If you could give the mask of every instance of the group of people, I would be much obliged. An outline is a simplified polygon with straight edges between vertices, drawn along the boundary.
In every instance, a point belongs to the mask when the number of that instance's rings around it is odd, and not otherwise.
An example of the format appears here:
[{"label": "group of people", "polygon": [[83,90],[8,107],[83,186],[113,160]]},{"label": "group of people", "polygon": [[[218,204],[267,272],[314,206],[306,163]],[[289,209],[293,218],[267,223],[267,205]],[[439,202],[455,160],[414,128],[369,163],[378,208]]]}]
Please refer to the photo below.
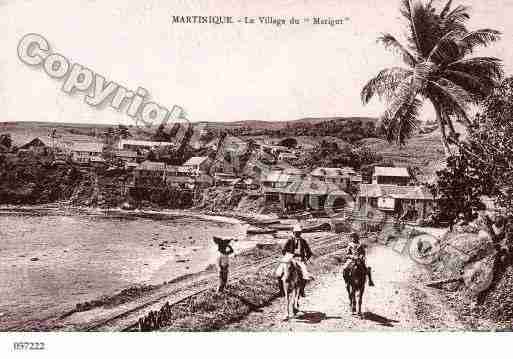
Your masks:
[{"label": "group of people", "polygon": [[[298,224],[293,227],[293,234],[285,243],[282,250],[282,257],[276,270],[275,275],[280,284],[279,287],[282,295],[281,277],[283,276],[287,264],[291,263],[299,268],[303,280],[310,281],[314,279],[308,270],[307,265],[313,254],[308,242],[302,237],[302,229]],[[218,292],[223,292],[226,287],[228,279],[229,257],[234,251],[230,243],[235,238],[224,238],[214,236],[214,242],[217,246],[218,255],[217,256],[217,264],[219,272],[219,281]],[[367,270],[369,285],[374,286],[371,274],[371,268],[366,265],[366,247],[360,241],[359,235],[355,232],[349,234],[350,241],[348,247],[348,258],[342,269],[345,270],[354,263],[361,261]],[[304,297],[304,292],[300,294]]]}]

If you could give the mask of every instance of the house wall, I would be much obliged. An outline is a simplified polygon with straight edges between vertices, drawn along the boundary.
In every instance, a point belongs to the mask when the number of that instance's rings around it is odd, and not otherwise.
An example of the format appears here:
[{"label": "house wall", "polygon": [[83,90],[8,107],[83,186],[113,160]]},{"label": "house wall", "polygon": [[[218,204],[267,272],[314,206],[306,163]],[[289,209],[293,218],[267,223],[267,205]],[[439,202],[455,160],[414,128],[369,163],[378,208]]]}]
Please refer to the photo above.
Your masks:
[{"label": "house wall", "polygon": [[374,184],[395,185],[405,186],[409,183],[409,178],[403,177],[383,176],[373,176],[372,179],[372,183]]}]

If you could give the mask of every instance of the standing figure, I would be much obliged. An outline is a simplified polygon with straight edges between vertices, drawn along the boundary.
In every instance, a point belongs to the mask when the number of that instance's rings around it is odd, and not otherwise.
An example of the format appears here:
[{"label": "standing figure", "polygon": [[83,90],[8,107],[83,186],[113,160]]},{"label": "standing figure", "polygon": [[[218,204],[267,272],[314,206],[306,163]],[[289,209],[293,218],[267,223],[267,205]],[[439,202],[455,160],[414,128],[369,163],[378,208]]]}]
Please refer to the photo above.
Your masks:
[{"label": "standing figure", "polygon": [[219,293],[223,292],[226,286],[228,280],[229,264],[229,255],[235,252],[229,242],[234,238],[223,238],[214,236],[213,239],[218,247],[217,260],[217,264],[219,272],[219,282],[218,291]]}]

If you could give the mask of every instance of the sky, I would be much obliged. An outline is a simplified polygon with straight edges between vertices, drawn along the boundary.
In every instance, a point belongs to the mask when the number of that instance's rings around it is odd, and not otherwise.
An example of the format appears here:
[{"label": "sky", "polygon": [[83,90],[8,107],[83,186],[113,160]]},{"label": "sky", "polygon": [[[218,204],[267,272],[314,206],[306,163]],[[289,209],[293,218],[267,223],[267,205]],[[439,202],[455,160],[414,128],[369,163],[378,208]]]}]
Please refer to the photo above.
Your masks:
[{"label": "sky", "polygon": [[[279,121],[310,117],[341,116],[380,116],[385,106],[377,100],[363,106],[359,96],[362,86],[382,68],[400,65],[399,59],[375,42],[380,33],[387,32],[401,36],[404,32],[398,9],[400,0],[305,0],[301,1],[237,0],[210,1],[190,0],[101,1],[0,0],[0,89],[0,121],[44,121],[94,123],[132,124],[134,120],[125,113],[108,107],[96,108],[85,103],[82,92],[69,95],[61,90],[63,80],[50,78],[41,67],[31,67],[21,62],[17,55],[17,44],[26,33],[37,33],[47,39],[53,52],[61,54],[72,63],[77,63],[131,90],[143,87],[149,92],[149,99],[170,110],[175,105],[183,107],[190,121],[229,121],[252,120]],[[469,29],[490,27],[504,32],[503,40],[480,53],[503,58],[507,74],[511,72],[513,65],[513,21],[513,1],[499,0],[454,0],[472,7]],[[220,15],[238,17],[250,16],[297,17],[350,18],[347,22],[337,26],[304,24],[282,26],[238,23],[221,25],[199,24],[173,24],[172,15]],[[433,113],[427,106],[422,117],[429,118]]]}]

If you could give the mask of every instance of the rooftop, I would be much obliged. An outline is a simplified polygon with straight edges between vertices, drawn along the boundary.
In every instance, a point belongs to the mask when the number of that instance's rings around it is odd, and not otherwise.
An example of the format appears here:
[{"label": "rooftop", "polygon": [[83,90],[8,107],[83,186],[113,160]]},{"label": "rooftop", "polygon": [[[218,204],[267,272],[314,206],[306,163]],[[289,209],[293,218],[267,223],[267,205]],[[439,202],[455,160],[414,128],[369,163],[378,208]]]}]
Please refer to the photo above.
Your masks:
[{"label": "rooftop", "polygon": [[51,146],[51,142],[50,138],[44,137],[37,137],[24,144],[19,147],[21,149],[32,146]]},{"label": "rooftop", "polygon": [[330,168],[320,167],[311,172],[312,177],[313,176],[317,176],[336,177],[348,177],[352,174],[355,174],[355,171],[351,168],[347,167],[341,168]]},{"label": "rooftop", "polygon": [[74,142],[72,146],[72,151],[81,152],[94,152],[99,153],[103,151],[104,144],[100,143],[84,142]]},{"label": "rooftop", "polygon": [[378,176],[397,177],[405,177],[409,178],[410,176],[408,172],[408,169],[404,167],[375,167],[374,172],[374,176]]},{"label": "rooftop", "polygon": [[359,196],[362,197],[376,198],[381,197],[390,197],[398,199],[408,199],[433,200],[434,198],[430,191],[426,187],[420,186],[399,186],[393,185],[371,184],[361,184],[360,189]]},{"label": "rooftop", "polygon": [[129,150],[115,150],[113,152],[115,156],[124,157],[137,157],[137,152]]},{"label": "rooftop", "polygon": [[143,161],[145,162],[140,163],[138,167],[137,166],[137,170],[157,171],[164,171],[166,167],[165,163],[161,162]]},{"label": "rooftop", "polygon": [[201,164],[205,161],[208,160],[208,157],[204,156],[200,157],[192,157],[182,165],[185,166],[196,166]]},{"label": "rooftop", "polygon": [[285,187],[281,188],[270,188],[266,190],[266,192],[303,195],[305,194],[314,195],[318,195],[339,194],[344,191],[338,186],[332,183],[325,182],[313,180],[297,180],[290,183]]},{"label": "rooftop", "polygon": [[151,147],[166,146],[172,146],[175,144],[171,142],[155,141],[136,140],[126,139],[121,139],[118,144],[120,148],[121,147],[126,144],[126,145],[141,146]]}]

